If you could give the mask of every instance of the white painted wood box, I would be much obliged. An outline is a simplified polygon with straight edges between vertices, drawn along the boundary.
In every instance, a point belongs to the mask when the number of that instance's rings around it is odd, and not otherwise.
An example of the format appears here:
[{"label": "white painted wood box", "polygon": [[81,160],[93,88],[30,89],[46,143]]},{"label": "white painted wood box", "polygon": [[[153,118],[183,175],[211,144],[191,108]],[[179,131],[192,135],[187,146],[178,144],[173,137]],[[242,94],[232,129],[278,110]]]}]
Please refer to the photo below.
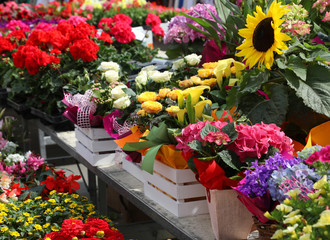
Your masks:
[{"label": "white painted wood box", "polygon": [[77,152],[81,154],[92,166],[112,165],[122,160],[117,158],[121,155],[115,152],[117,145],[112,137],[102,128],[81,128],[75,125],[75,135],[77,140],[76,143],[76,148]]},{"label": "white painted wood box", "polygon": [[144,191],[145,195],[178,217],[190,216],[208,213],[208,207],[206,197],[205,188],[196,180],[195,175],[190,169],[174,169],[156,160],[155,159],[154,168],[154,173],[150,174],[144,170],[143,173],[145,179],[144,186]]}]

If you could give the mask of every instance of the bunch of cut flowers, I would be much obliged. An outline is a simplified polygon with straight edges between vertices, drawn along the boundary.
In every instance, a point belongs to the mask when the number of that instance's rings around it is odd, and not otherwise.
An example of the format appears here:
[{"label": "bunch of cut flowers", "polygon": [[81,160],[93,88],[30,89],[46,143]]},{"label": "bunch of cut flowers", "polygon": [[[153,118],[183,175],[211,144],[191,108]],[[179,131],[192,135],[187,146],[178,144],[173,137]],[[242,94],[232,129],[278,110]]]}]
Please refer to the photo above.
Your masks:
[{"label": "bunch of cut flowers", "polygon": [[[86,197],[82,197],[77,194],[61,193],[55,191],[51,191],[48,200],[44,199],[40,196],[22,201],[18,200],[10,200],[6,203],[0,203],[0,228],[1,233],[0,238],[1,240],[10,239],[26,239],[30,240],[37,239],[43,239],[45,235],[50,233],[49,239],[67,239],[72,239],[71,234],[81,235],[82,232],[77,233],[78,227],[82,225],[80,221],[84,222],[86,225],[86,232],[88,229],[88,234],[96,234],[98,230],[101,230],[112,235],[118,237],[114,239],[123,239],[121,234],[116,229],[112,228],[112,222],[108,219],[95,211],[95,206],[89,202]],[[55,232],[59,233],[59,231],[63,232],[62,236],[50,232]],[[110,224],[110,231],[107,231],[106,224]],[[77,224],[76,228],[72,225],[75,220]],[[63,226],[63,231],[60,230]],[[55,238],[55,235],[60,237]]]},{"label": "bunch of cut flowers", "polygon": [[288,186],[288,190],[286,193],[286,199],[274,209],[271,213],[267,212],[265,215],[272,221],[276,229],[271,239],[280,239],[278,240],[287,239],[328,239],[330,228],[329,223],[330,209],[329,211],[330,198],[329,196],[330,184],[328,175],[323,175],[321,179],[314,183],[311,188],[307,188],[303,185],[292,185]]},{"label": "bunch of cut flowers", "polygon": [[287,192],[294,188],[298,188],[301,190],[300,194],[301,198],[307,198],[308,194],[314,191],[312,186],[325,175],[330,175],[330,160],[329,156],[330,150],[329,145],[325,147],[315,146],[305,149],[298,153],[297,157],[277,153],[272,157],[266,160],[264,164],[253,163],[251,167],[245,172],[246,176],[243,180],[241,180],[236,189],[239,194],[239,198],[252,214],[256,216],[260,222],[265,223],[269,222],[268,218],[264,216],[266,211],[272,211],[278,204],[284,202],[288,197]]}]

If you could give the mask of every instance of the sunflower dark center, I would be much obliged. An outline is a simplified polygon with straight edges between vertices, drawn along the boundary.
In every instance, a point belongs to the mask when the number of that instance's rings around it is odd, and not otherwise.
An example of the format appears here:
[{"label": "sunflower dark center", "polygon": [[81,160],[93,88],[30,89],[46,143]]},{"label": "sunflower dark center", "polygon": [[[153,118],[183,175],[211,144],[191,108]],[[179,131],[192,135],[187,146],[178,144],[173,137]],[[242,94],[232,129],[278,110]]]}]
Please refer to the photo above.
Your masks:
[{"label": "sunflower dark center", "polygon": [[261,52],[265,52],[273,45],[274,41],[274,30],[271,24],[273,18],[269,17],[262,20],[257,26],[254,31],[253,36],[253,45],[256,50]]}]

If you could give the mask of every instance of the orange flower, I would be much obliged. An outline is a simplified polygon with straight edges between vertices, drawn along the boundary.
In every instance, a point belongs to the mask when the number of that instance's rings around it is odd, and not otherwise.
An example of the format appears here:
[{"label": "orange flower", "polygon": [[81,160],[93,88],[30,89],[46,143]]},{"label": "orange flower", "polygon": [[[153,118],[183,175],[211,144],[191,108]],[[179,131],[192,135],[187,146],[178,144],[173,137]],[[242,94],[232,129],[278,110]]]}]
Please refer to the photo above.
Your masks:
[{"label": "orange flower", "polygon": [[138,115],[142,117],[144,117],[146,114],[145,110],[141,109],[137,112],[137,116]]},{"label": "orange flower", "polygon": [[204,69],[213,69],[217,66],[218,62],[208,62],[210,63],[205,63],[202,65]]},{"label": "orange flower", "polygon": [[212,78],[208,79],[205,79],[203,82],[202,80],[200,85],[205,86],[214,87],[212,86],[216,85],[216,78]]},{"label": "orange flower", "polygon": [[170,98],[172,99],[170,100],[176,101],[178,97],[176,90],[172,91],[168,94],[169,99]]},{"label": "orange flower", "polygon": [[184,80],[179,82],[179,86],[183,88],[187,88],[193,86],[194,83],[193,82],[191,79],[186,79],[188,80]]},{"label": "orange flower", "polygon": [[163,107],[162,104],[156,101],[145,101],[147,102],[142,103],[141,108],[147,113],[157,113],[161,111]]},{"label": "orange flower", "polygon": [[211,76],[213,73],[213,69],[202,69],[198,70],[198,76],[202,78],[206,78]]},{"label": "orange flower", "polygon": [[168,95],[171,91],[171,89],[167,88],[161,88],[163,89],[159,89],[159,93],[158,96],[162,99],[166,97],[168,97]]},{"label": "orange flower", "polygon": [[147,101],[156,101],[158,99],[158,95],[154,92],[143,92],[143,93],[139,95],[137,101],[141,103],[143,103]]}]

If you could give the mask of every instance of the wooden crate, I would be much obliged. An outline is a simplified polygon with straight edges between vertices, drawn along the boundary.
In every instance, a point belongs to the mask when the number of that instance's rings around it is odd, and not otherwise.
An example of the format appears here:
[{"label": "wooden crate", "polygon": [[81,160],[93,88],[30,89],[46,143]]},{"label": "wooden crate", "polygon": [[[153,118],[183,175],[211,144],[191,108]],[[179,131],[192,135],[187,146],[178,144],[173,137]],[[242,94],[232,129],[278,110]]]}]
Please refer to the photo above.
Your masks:
[{"label": "wooden crate", "polygon": [[117,146],[112,137],[102,128],[81,128],[75,125],[75,135],[77,140],[76,143],[76,148],[77,152],[81,154],[91,165],[95,166],[112,165],[121,161],[121,153],[116,153]]},{"label": "wooden crate", "polygon": [[198,182],[196,180],[194,173],[189,169],[174,169],[156,160],[155,159],[154,170],[154,175],[144,171],[143,174],[145,179],[144,186],[144,192],[146,196],[150,198],[169,211],[178,217],[190,216],[208,213],[208,209],[206,197],[205,188]]},{"label": "wooden crate", "polygon": [[122,162],[122,168],[125,170],[140,181],[143,182],[144,182],[143,170],[141,168],[140,164],[129,161],[125,159],[123,159]]}]

